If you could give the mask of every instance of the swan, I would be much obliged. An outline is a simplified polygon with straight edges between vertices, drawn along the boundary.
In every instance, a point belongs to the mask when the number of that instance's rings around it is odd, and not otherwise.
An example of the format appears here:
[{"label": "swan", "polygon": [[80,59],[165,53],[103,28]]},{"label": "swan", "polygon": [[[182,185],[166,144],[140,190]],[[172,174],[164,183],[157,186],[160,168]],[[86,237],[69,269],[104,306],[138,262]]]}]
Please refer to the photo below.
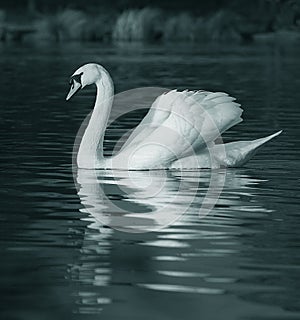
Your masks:
[{"label": "swan", "polygon": [[89,85],[95,84],[97,89],[95,105],[88,124],[82,137],[77,156],[77,168],[93,169],[147,170],[152,169],[186,169],[232,167],[238,167],[244,165],[255,153],[265,143],[281,133],[280,131],[266,137],[250,141],[240,141],[217,145],[216,140],[228,129],[242,121],[241,115],[243,111],[233,97],[224,92],[194,91],[186,90],[182,91],[172,90],[159,95],[140,124],[136,127],[117,155],[110,157],[103,157],[103,140],[112,105],[114,90],[112,80],[107,70],[101,65],[94,63],[88,63],[77,69],[70,78],[70,90],[66,98],[67,101],[80,90]]}]

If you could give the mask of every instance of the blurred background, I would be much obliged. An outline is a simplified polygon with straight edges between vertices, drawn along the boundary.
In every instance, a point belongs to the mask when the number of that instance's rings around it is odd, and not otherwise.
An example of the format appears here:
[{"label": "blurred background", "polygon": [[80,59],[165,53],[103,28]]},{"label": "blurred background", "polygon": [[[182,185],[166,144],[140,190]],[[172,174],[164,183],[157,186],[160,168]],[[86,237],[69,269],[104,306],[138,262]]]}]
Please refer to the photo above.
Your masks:
[{"label": "blurred background", "polygon": [[296,0],[225,0],[199,1],[194,0],[178,1],[156,0],[118,0],[114,1],[104,0],[100,1],[92,0],[83,1],[75,0],[2,0],[0,6],[0,41],[73,41],[138,41],[149,42],[186,41],[195,42],[204,41],[233,41],[237,42],[258,40],[272,37],[277,33],[282,33],[284,37],[299,37],[300,23],[300,2]]}]

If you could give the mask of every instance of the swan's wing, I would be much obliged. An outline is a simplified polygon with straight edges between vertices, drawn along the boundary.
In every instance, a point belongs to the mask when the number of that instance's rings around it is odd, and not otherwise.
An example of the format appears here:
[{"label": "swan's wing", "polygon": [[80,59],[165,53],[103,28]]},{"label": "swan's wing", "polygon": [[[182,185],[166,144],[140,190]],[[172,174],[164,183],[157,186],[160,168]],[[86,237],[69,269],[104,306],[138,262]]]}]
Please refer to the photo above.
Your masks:
[{"label": "swan's wing", "polygon": [[151,168],[165,167],[176,159],[186,156],[214,141],[218,137],[226,130],[241,121],[242,110],[232,97],[225,93],[219,92],[213,93],[205,91],[187,91],[179,92],[174,90],[161,95],[155,100],[149,112],[141,123],[134,131],[122,150],[121,154],[127,157],[130,167]]},{"label": "swan's wing", "polygon": [[[140,123],[134,130],[129,137],[122,147],[123,150],[129,146],[137,145],[137,144],[142,142],[156,129],[169,117],[171,110],[161,108],[160,105],[163,105],[160,102],[161,99],[165,94],[158,96],[154,102],[146,115]],[[176,90],[170,91],[175,92]]]}]

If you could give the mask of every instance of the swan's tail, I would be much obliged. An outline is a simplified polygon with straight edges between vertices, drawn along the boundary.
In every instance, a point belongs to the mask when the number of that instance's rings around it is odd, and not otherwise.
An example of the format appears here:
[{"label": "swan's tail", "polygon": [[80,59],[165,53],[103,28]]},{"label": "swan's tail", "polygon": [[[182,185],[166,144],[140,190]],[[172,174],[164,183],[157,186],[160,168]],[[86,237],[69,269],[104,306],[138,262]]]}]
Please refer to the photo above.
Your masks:
[{"label": "swan's tail", "polygon": [[[241,141],[224,144],[225,149],[226,157],[222,157],[218,160],[225,166],[230,167],[239,167],[243,165],[252,158],[259,148],[267,142],[279,135],[282,131],[282,130],[266,137],[250,141]],[[220,150],[218,152],[220,155]],[[214,146],[217,147],[219,146]]]}]

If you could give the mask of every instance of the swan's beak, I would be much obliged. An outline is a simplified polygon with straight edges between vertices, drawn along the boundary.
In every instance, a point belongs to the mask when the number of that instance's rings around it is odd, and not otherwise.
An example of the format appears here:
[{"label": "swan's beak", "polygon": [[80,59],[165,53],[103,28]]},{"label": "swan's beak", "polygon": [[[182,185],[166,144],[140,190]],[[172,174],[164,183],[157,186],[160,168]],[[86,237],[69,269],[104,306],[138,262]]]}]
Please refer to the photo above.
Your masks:
[{"label": "swan's beak", "polygon": [[70,90],[66,98],[66,100],[68,100],[81,89],[82,85],[76,81],[74,80],[73,79]]}]

